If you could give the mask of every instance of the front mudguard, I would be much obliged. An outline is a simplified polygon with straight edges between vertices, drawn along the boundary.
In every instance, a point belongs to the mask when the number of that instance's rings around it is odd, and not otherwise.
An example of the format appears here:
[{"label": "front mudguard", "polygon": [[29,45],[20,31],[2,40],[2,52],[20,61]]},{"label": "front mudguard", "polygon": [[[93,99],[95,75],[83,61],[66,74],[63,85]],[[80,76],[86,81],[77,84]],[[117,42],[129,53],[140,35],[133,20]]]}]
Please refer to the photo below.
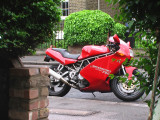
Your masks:
[{"label": "front mudguard", "polygon": [[127,72],[129,76],[128,77],[129,80],[132,79],[133,71],[138,68],[130,66],[124,66],[124,67],[126,71],[126,74]]}]

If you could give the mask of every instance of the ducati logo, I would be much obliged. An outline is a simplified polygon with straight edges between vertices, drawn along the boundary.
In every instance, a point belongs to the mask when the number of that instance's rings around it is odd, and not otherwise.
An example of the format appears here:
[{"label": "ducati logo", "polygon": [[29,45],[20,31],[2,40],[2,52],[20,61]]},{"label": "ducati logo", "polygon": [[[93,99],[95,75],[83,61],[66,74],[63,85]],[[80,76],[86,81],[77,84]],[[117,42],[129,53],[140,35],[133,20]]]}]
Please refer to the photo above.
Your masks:
[{"label": "ducati logo", "polygon": [[90,67],[95,69],[96,70],[97,70],[105,74],[109,75],[111,72],[110,70],[100,67],[93,65],[90,66]]}]

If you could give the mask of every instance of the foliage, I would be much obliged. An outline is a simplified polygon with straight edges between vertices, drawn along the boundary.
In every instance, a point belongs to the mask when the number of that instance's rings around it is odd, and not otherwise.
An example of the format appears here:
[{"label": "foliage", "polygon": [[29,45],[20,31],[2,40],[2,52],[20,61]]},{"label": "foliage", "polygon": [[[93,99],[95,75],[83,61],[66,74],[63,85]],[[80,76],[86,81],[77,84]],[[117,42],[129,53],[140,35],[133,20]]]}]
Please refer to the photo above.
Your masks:
[{"label": "foliage", "polygon": [[[150,38],[151,41],[151,39],[154,41],[149,44],[148,43],[147,41],[143,41],[142,46],[145,52],[146,50],[146,53],[144,54],[136,53],[138,57],[139,56],[141,57],[138,59],[133,59],[129,61],[128,60],[127,58],[126,61],[122,64],[125,66],[133,66],[138,68],[141,69],[140,74],[138,74],[138,79],[141,81],[136,81],[138,82],[133,84],[140,84],[145,92],[147,97],[150,92],[151,90],[152,92],[152,87],[154,79],[155,68],[158,54],[157,52],[156,41],[153,40],[156,38]],[[112,80],[115,76],[116,77],[122,81],[123,82],[127,82],[128,75],[126,73],[126,76],[118,76],[110,75],[110,76]],[[156,96],[159,97],[160,97],[160,81],[158,81],[156,91]],[[150,101],[147,100],[146,102],[147,102],[150,107]],[[132,80],[129,81],[132,82]],[[133,76],[132,78],[134,78]]]},{"label": "foliage", "polygon": [[160,7],[160,1],[141,0],[135,0],[137,1],[129,0],[118,0],[120,1],[114,0],[105,0],[107,1],[114,4],[118,2],[119,6],[120,7],[116,8],[120,10],[120,15],[118,15],[119,20],[124,21],[122,22],[127,22],[129,23],[129,27],[135,30],[135,28],[138,28],[140,30],[146,30],[150,29],[151,31],[155,31],[155,29],[160,27],[160,15],[158,11],[159,11]]},{"label": "foliage", "polygon": [[[144,70],[143,75],[146,78],[143,80],[143,84],[144,82],[145,84],[144,88],[146,93],[147,96],[152,89],[152,86],[154,79],[155,68],[157,59],[158,52],[157,54],[157,49],[156,44],[158,43],[154,42],[149,44],[145,41],[143,43],[143,47],[146,52],[146,53],[148,57],[149,58],[141,57],[140,57],[139,61],[137,60],[134,61],[134,64],[135,66]],[[159,97],[160,93],[160,89],[159,88],[160,86],[156,88],[157,93],[159,94],[157,94]],[[142,53],[140,56],[144,56]],[[147,75],[146,73],[147,71]]]},{"label": "foliage", "polygon": [[103,44],[106,42],[107,38],[107,37],[109,30],[111,30],[115,23],[113,19],[107,14],[99,10],[82,10],[84,11],[76,12],[71,14],[65,19],[64,28],[64,39],[68,41],[68,44],[72,46],[75,45],[96,44]]},{"label": "foliage", "polygon": [[61,40],[57,41],[56,39],[56,46],[55,47],[67,49],[68,47],[68,45],[66,41],[65,40]]},{"label": "foliage", "polygon": [[113,28],[113,30],[112,35],[117,34],[121,39],[125,39],[126,27],[125,25],[118,23],[116,23]]},{"label": "foliage", "polygon": [[[147,41],[147,38],[150,42],[151,43],[144,44],[145,49],[147,46],[148,50],[147,48],[146,50],[149,55],[149,59],[141,58],[139,62],[138,60],[138,65],[143,67],[142,68],[148,73],[148,76],[146,76],[146,81],[144,81],[146,91],[147,95],[152,89],[152,97],[150,109],[150,114],[148,120],[152,119],[154,106],[155,100],[154,93],[159,96],[160,96],[159,87],[160,89],[160,83],[158,83],[160,78],[158,78],[160,75],[160,65],[157,63],[160,61],[160,57],[156,55],[159,54],[160,54],[160,16],[159,12],[160,6],[160,1],[140,0],[134,0],[136,1],[130,0],[105,0],[113,4],[118,3],[119,5],[118,9],[120,10],[120,14],[118,17],[118,19],[123,20],[123,22],[128,22],[129,26],[129,29],[133,31],[131,32],[134,33],[136,29],[137,31],[136,36],[142,35],[141,37],[145,38]],[[155,40],[154,40],[150,38],[155,38]]]},{"label": "foliage", "polygon": [[30,51],[35,49],[37,45],[50,40],[53,39],[53,32],[57,23],[60,19],[60,9],[58,9],[60,4],[60,0],[53,0],[55,1],[49,0],[25,0],[27,1],[21,0],[7,0],[3,1],[3,0],[0,3],[1,4],[0,13],[0,42],[0,47],[1,53],[6,54],[8,53],[8,56],[22,56],[29,53]]}]

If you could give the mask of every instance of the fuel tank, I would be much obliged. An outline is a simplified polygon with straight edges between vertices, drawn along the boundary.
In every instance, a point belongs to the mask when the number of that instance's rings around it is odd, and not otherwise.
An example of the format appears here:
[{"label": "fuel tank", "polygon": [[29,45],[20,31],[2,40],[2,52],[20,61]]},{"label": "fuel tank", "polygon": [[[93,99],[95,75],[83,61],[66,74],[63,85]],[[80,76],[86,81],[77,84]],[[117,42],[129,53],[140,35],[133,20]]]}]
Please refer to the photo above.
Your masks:
[{"label": "fuel tank", "polygon": [[86,45],[88,46],[84,46],[82,49],[81,55],[80,55],[78,59],[80,59],[78,60],[82,59],[93,56],[103,54],[111,52],[110,51],[106,46],[102,45],[103,46],[93,45]]}]

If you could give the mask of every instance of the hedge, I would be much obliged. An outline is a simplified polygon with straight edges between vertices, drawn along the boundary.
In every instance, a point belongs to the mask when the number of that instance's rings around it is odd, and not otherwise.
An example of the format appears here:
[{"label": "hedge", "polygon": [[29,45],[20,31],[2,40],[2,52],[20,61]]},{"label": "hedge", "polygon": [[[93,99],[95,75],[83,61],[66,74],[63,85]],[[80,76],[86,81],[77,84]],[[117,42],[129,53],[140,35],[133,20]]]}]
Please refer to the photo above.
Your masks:
[{"label": "hedge", "polygon": [[71,14],[65,19],[64,28],[64,39],[69,43],[67,44],[71,46],[75,45],[79,45],[94,44],[103,44],[106,42],[107,38],[107,36],[110,29],[111,31],[115,23],[113,19],[108,14],[103,12],[99,10],[82,10],[84,11],[76,12]]}]

